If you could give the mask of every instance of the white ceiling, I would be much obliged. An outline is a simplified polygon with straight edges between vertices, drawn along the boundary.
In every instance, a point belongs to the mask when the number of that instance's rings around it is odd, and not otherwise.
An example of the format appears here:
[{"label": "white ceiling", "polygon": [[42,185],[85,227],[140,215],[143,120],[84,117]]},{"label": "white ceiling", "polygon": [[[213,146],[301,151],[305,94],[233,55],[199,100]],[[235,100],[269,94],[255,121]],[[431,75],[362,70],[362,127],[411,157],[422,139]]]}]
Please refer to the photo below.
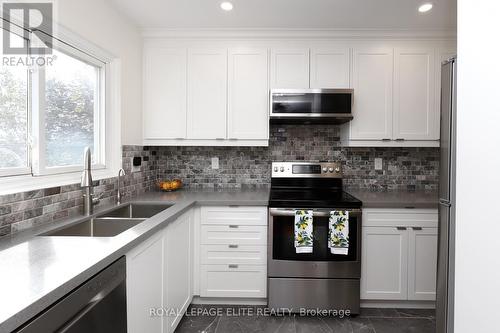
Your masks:
[{"label": "white ceiling", "polygon": [[[284,29],[361,29],[426,31],[454,31],[456,27],[456,0],[232,0],[235,8],[230,12],[224,12],[219,7],[221,0],[111,0],[117,8],[142,28],[193,29],[261,29],[265,28]],[[434,7],[430,12],[422,14],[417,11],[418,5],[429,1],[434,2]]]}]

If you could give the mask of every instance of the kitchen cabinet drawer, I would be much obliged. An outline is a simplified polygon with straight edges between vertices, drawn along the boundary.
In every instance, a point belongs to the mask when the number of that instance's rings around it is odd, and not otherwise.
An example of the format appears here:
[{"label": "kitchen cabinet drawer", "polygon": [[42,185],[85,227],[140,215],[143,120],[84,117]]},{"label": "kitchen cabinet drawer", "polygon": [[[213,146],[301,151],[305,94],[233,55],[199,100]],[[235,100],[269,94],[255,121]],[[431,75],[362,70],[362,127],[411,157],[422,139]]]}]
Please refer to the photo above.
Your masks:
[{"label": "kitchen cabinet drawer", "polygon": [[437,227],[438,219],[438,213],[437,209],[383,209],[373,208],[371,209],[363,209],[363,226],[366,227],[370,226],[377,227],[431,227],[429,228]]},{"label": "kitchen cabinet drawer", "polygon": [[266,297],[267,291],[267,271],[265,265],[239,265],[234,264],[230,265],[201,265],[200,297],[232,297],[255,298],[262,298]]},{"label": "kitchen cabinet drawer", "polygon": [[267,207],[261,207],[251,206],[245,207],[237,206],[233,207],[229,206],[223,206],[219,207],[201,207],[201,225],[232,225],[243,226],[241,225],[267,226]]},{"label": "kitchen cabinet drawer", "polygon": [[207,245],[211,244],[218,245],[227,245],[231,244],[246,245],[267,245],[267,226],[225,225],[201,225],[201,244]]},{"label": "kitchen cabinet drawer", "polygon": [[264,245],[259,246],[249,245],[230,244],[228,245],[201,245],[201,264],[234,264],[257,265],[266,265],[267,261],[267,247]]}]

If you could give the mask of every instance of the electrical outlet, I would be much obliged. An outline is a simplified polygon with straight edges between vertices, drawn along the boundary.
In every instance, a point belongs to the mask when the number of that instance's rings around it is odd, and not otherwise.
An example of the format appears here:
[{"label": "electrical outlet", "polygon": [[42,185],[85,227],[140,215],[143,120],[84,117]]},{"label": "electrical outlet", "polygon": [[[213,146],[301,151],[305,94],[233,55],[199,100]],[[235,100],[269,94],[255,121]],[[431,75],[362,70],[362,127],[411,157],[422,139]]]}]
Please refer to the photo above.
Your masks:
[{"label": "electrical outlet", "polygon": [[134,158],[132,157],[130,158],[131,172],[136,172],[140,171],[140,166],[134,166],[133,161]]},{"label": "electrical outlet", "polygon": [[219,158],[217,157],[213,157],[211,160],[211,165],[212,169],[219,169]]},{"label": "electrical outlet", "polygon": [[382,158],[375,158],[374,160],[375,170],[382,170],[383,168],[383,162]]}]

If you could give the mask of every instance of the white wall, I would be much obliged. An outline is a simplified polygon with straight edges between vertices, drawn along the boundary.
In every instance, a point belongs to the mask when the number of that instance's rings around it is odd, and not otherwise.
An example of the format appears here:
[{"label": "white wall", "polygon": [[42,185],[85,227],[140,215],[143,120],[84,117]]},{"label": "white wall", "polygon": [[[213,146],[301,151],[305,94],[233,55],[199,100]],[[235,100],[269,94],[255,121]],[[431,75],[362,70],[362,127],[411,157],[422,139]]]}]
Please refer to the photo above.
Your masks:
[{"label": "white wall", "polygon": [[500,193],[500,62],[498,58],[500,51],[499,35],[500,29],[500,0],[458,0],[458,56],[457,169],[456,240],[455,332],[500,332],[498,317],[500,294],[500,216],[498,212]]},{"label": "white wall", "polygon": [[142,144],[142,38],[138,29],[125,17],[110,5],[107,0],[57,0],[57,7],[56,20],[65,27],[121,59],[122,69],[121,76],[122,144]]}]

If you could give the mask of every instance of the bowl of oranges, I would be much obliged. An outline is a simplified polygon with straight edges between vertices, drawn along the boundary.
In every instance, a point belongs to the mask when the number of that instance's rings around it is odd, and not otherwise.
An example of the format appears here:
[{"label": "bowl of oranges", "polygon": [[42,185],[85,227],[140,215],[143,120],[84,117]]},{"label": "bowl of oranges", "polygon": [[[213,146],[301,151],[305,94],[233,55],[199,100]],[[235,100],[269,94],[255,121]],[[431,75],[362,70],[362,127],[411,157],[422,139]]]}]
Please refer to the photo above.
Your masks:
[{"label": "bowl of oranges", "polygon": [[171,191],[175,191],[181,189],[183,185],[181,180],[179,179],[174,179],[172,180],[160,181],[158,184],[159,189],[162,191],[171,192]]}]

